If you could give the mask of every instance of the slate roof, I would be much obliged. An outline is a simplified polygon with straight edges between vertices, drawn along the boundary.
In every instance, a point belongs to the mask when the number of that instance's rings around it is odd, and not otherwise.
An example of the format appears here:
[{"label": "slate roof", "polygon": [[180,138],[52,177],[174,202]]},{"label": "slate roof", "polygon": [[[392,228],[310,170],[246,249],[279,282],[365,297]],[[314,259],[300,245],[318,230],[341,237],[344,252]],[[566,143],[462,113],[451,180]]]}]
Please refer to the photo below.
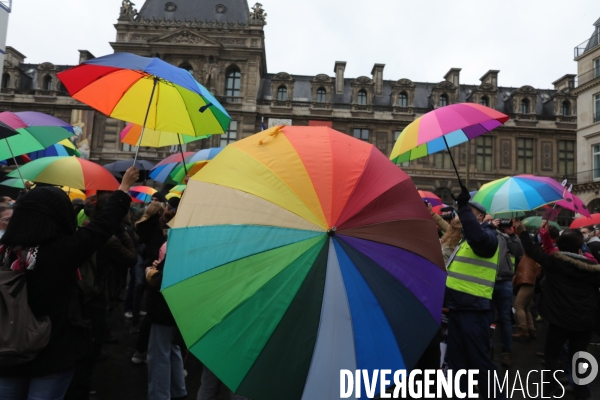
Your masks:
[{"label": "slate roof", "polygon": [[[147,0],[139,11],[137,18],[164,20],[212,21],[237,23],[247,23],[249,15],[249,8],[246,0]],[[167,11],[167,4],[173,3],[177,8],[173,11]],[[217,12],[217,5],[224,5],[226,10],[222,13]]]}]

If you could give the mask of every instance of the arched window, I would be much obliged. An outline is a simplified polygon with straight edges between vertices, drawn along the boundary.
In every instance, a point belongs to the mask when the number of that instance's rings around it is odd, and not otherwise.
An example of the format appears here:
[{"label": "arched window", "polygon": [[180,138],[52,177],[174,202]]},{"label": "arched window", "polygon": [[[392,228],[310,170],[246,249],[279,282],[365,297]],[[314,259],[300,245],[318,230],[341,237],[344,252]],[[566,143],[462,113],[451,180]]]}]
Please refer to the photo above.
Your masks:
[{"label": "arched window", "polygon": [[360,90],[358,93],[357,104],[360,105],[366,105],[367,103],[367,94],[365,90]]},{"label": "arched window", "polygon": [[191,73],[193,73],[193,68],[189,63],[185,62],[180,65],[179,64],[179,68],[185,69],[187,71]]},{"label": "arched window", "polygon": [[523,114],[528,114],[529,112],[529,100],[527,99],[522,99],[520,105],[520,112]]},{"label": "arched window", "polygon": [[322,87],[317,90],[316,102],[319,103],[325,103],[326,101],[326,90]]},{"label": "arched window", "polygon": [[235,97],[240,95],[241,78],[241,74],[239,69],[235,68],[232,68],[227,71],[226,76],[226,86],[225,95],[228,96]]},{"label": "arched window", "polygon": [[43,83],[43,90],[49,91],[52,90],[52,78],[50,75],[46,75],[44,78]]},{"label": "arched window", "polygon": [[441,94],[439,100],[439,107],[443,107],[448,105],[448,96],[445,94]]},{"label": "arched window", "polygon": [[570,102],[566,100],[562,102],[561,112],[563,116],[567,116],[571,115],[570,104]]},{"label": "arched window", "polygon": [[489,100],[487,96],[482,96],[480,99],[480,100],[479,104],[485,106],[489,106]]},{"label": "arched window", "polygon": [[2,77],[2,81],[1,86],[3,88],[8,88],[9,86],[10,79],[10,75],[8,73],[4,73]]},{"label": "arched window", "polygon": [[398,106],[401,107],[407,107],[408,105],[408,97],[406,93],[405,92],[401,92],[399,95],[398,102]]},{"label": "arched window", "polygon": [[287,99],[287,87],[282,85],[282,86],[279,87],[277,91],[277,100],[280,101],[286,101]]}]

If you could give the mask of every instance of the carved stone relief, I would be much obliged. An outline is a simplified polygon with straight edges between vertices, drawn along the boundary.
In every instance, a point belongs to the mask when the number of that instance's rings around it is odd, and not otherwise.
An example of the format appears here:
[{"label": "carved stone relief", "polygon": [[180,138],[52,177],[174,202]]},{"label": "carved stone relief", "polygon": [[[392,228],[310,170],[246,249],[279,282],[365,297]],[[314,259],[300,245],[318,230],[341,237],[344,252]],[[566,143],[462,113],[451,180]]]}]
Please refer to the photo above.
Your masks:
[{"label": "carved stone relief", "polygon": [[510,139],[500,139],[500,153],[501,151],[500,158],[501,162],[500,163],[500,168],[505,169],[512,169],[512,144]]}]

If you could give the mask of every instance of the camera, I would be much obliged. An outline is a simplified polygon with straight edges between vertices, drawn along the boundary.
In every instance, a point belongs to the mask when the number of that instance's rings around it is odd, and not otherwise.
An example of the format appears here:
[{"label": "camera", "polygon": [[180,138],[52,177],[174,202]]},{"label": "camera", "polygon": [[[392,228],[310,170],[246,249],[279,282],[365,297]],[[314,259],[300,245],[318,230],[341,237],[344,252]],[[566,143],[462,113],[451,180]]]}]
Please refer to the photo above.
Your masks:
[{"label": "camera", "polygon": [[450,206],[446,207],[440,208],[441,216],[444,220],[448,222],[452,221],[455,217],[455,211],[453,207]]},{"label": "camera", "polygon": [[513,226],[513,221],[510,219],[502,219],[500,220],[499,221],[498,228],[509,228]]}]

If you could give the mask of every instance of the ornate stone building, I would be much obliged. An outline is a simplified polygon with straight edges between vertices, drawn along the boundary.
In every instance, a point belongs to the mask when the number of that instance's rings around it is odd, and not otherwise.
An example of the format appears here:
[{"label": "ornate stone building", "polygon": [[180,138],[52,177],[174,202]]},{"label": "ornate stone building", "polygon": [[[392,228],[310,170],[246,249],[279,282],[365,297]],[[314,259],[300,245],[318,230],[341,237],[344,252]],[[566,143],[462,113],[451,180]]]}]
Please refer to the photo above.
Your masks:
[{"label": "ornate stone building", "polygon": [[[453,149],[454,156],[470,188],[475,189],[489,180],[518,173],[530,173],[560,178],[575,172],[576,98],[572,92],[574,75],[566,75],[554,82],[554,89],[537,89],[530,86],[514,87],[499,86],[498,70],[490,70],[483,75],[479,84],[460,83],[460,68],[452,68],[440,82],[416,82],[402,77],[384,78],[385,64],[375,64],[369,76],[345,77],[346,62],[335,61],[333,75],[326,73],[310,76],[287,72],[269,73],[267,69],[264,29],[267,15],[259,2],[250,9],[246,0],[208,0],[200,2],[193,0],[147,0],[137,12],[130,0],[124,0],[116,25],[116,40],[110,44],[116,52],[129,52],[145,56],[154,56],[188,70],[222,102],[234,119],[228,134],[190,144],[188,148],[224,145],[259,131],[261,127],[284,123],[296,125],[325,125],[374,144],[385,154],[389,154],[397,136],[413,120],[434,108],[458,102],[477,102],[509,114],[512,118],[506,125],[483,137]],[[36,109],[73,122],[72,109],[85,111],[89,109],[68,97],[54,75],[68,66],[58,66],[48,63],[37,65],[26,64],[24,56],[14,49],[7,48],[6,83],[3,76],[0,109]],[[118,134],[124,123],[90,111],[87,125],[91,159],[103,163],[131,157],[131,149],[119,143]],[[435,191],[449,201],[449,190],[458,190],[448,154],[443,152],[402,165],[420,189]],[[142,158],[159,159],[170,149],[141,149]],[[81,60],[93,57],[89,52],[81,51]]]}]

